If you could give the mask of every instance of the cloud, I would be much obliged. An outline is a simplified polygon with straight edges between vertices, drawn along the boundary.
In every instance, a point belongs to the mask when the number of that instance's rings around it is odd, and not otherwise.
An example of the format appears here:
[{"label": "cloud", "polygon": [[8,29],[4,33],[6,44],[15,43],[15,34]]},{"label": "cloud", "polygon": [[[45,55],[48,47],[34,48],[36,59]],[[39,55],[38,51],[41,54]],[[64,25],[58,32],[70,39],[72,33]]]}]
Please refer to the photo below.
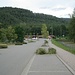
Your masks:
[{"label": "cloud", "polygon": [[51,7],[40,7],[40,9],[49,9],[55,11],[59,11],[67,9],[66,8],[66,7],[59,5]]},{"label": "cloud", "polygon": [[67,8],[61,5],[58,5],[54,7],[53,6],[52,10],[57,11],[65,10]]},{"label": "cloud", "polygon": [[0,5],[1,6],[9,6],[21,8],[30,10],[34,12],[48,14],[49,15],[53,15],[59,17],[64,17],[69,16],[66,14],[72,14],[74,6],[75,6],[75,0],[68,0],[70,1],[66,0],[1,0]]},{"label": "cloud", "polygon": [[67,18],[71,17],[67,14],[72,14],[73,10],[73,8],[71,7],[67,7],[60,5],[52,7],[42,7],[37,10],[35,10],[35,12],[44,13],[49,15],[53,15],[57,17],[65,17],[63,18],[69,17]]}]

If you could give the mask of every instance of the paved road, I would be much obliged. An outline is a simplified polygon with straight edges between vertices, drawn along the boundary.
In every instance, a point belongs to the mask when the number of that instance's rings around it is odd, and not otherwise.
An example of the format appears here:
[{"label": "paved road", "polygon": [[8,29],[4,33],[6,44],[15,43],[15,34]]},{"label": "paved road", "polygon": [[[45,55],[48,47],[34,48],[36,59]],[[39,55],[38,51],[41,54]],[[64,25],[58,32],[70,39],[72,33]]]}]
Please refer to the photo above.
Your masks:
[{"label": "paved road", "polygon": [[44,39],[40,39],[39,41],[33,43],[29,43],[21,46],[9,46],[9,48],[7,49],[0,49],[0,75],[21,75],[22,72],[25,67],[33,55],[36,49],[42,45],[44,41]]}]

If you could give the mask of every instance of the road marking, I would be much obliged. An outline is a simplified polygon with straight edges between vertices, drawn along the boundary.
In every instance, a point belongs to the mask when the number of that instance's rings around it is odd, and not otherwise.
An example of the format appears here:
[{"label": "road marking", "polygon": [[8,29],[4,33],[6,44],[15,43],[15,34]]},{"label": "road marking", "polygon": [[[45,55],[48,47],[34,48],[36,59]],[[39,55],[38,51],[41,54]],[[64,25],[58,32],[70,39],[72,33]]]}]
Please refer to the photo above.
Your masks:
[{"label": "road marking", "polygon": [[30,69],[33,62],[36,55],[34,53],[34,55],[29,62],[23,71],[21,75],[27,75]]},{"label": "road marking", "polygon": [[69,72],[67,71],[28,71],[31,72]]}]

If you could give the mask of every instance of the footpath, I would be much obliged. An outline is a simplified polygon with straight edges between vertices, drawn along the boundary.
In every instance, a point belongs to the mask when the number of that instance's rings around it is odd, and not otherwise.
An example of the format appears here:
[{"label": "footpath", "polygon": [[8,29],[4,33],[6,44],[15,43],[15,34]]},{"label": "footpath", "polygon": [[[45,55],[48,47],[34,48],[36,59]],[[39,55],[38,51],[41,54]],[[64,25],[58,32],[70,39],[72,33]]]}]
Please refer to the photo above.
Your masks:
[{"label": "footpath", "polygon": [[65,63],[69,65],[73,70],[75,73],[75,55],[71,53],[60,48],[51,43],[51,41],[49,41],[49,46],[55,48],[57,50],[57,54],[61,59],[65,61]]},{"label": "footpath", "polygon": [[34,54],[34,55],[25,68],[21,75],[75,75],[75,55],[71,54],[72,53],[67,52],[64,50],[52,44],[50,40],[49,42],[49,46],[55,48],[57,50],[57,54],[55,54],[47,55],[49,54],[45,55],[38,55]]}]

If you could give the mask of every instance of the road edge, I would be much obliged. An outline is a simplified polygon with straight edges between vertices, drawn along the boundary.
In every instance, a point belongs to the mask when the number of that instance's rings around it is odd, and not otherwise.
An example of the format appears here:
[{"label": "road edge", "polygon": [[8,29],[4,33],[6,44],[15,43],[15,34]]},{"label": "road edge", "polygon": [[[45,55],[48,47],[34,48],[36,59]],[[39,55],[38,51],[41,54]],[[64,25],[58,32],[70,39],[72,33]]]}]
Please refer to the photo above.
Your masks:
[{"label": "road edge", "polygon": [[57,58],[63,63],[72,74],[75,75],[75,71],[63,60],[60,56],[56,54]]}]

